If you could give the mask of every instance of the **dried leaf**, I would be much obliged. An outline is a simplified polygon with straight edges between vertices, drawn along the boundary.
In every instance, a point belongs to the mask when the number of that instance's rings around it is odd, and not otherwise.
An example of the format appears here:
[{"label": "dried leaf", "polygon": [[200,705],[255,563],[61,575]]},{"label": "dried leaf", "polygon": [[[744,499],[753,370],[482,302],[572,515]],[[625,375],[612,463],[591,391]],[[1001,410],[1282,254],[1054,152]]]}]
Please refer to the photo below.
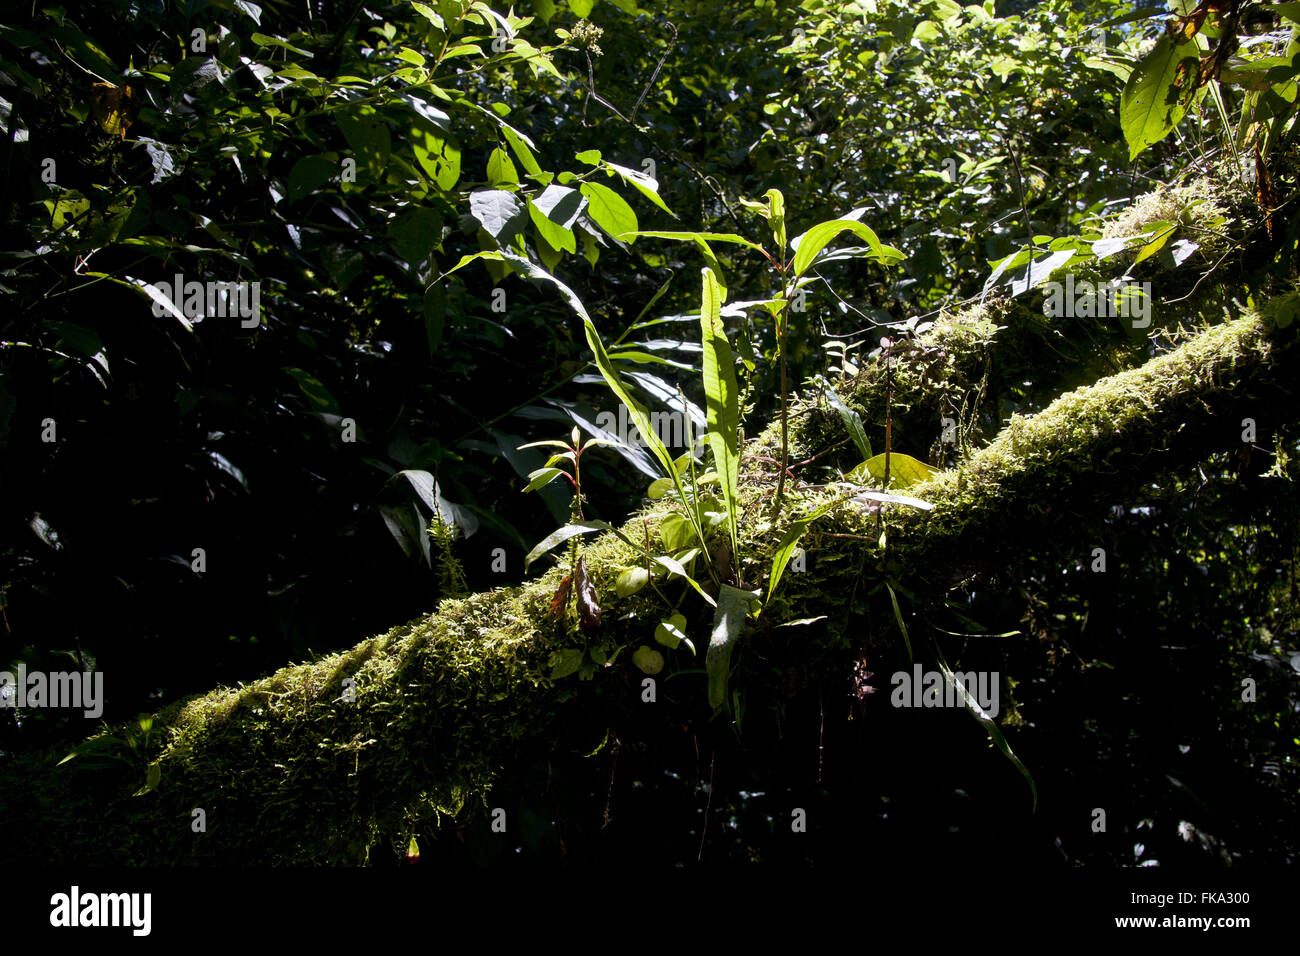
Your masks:
[{"label": "dried leaf", "polygon": [[562,617],[570,596],[572,583],[572,576],[566,575],[561,582],[550,603],[548,613],[551,620],[556,620]]}]

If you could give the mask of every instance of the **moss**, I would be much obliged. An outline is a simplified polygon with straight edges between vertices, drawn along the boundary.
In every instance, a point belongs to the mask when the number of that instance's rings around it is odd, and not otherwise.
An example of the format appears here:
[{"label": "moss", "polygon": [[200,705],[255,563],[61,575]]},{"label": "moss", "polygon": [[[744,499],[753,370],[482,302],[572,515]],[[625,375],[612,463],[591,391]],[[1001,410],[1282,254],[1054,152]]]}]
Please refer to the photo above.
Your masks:
[{"label": "moss", "polygon": [[1126,238],[1140,234],[1155,222],[1174,222],[1186,236],[1198,242],[1207,253],[1220,253],[1223,247],[1223,227],[1229,215],[1228,205],[1233,201],[1223,181],[1201,176],[1182,186],[1163,186],[1141,196],[1103,224],[1102,231],[1103,238]]},{"label": "moss", "polygon": [[[544,630],[544,585],[540,583],[443,602],[436,615],[397,628],[344,653],[288,668],[240,688],[220,688],[163,712],[157,720],[162,730],[146,759],[161,770],[157,788],[138,797],[129,795],[144,782],[143,766],[107,772],[80,769],[76,760],[57,768],[32,765],[47,787],[39,810],[81,806],[87,793],[104,802],[95,816],[109,818],[120,837],[112,858],[150,864],[247,862],[253,858],[273,863],[361,863],[379,837],[410,827],[410,821],[459,812],[471,796],[483,794],[507,762],[512,744],[544,727],[554,709],[543,664],[553,636]],[[66,839],[49,846],[55,862],[94,859],[101,849]],[[189,824],[195,807],[206,812],[207,833],[192,833]],[[353,700],[342,682],[355,680]]]},{"label": "moss", "polygon": [[[996,439],[962,466],[912,490],[915,495],[934,502],[934,511],[907,522],[903,562],[920,555],[943,556],[942,565],[952,566],[1014,547],[1022,538],[1042,535],[1053,519],[1077,512],[1115,493],[1115,485],[1130,485],[1185,451],[1226,446],[1243,411],[1261,420],[1286,416],[1280,409],[1293,400],[1297,353],[1293,335],[1276,338],[1261,319],[1250,316],[1207,329],[1177,350],[1091,386],[1066,393],[1033,418],[1014,416]],[[1069,500],[1061,500],[1043,490],[1071,488]]]}]

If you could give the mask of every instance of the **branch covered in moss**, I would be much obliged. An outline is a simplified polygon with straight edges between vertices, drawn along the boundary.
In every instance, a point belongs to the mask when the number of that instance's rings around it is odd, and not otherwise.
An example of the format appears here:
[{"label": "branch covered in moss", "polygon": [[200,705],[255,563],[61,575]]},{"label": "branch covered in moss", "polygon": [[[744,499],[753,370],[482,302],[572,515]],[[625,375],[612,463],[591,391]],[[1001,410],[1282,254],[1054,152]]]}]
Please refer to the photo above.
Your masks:
[{"label": "branch covered in moss", "polygon": [[[561,709],[583,699],[594,683],[549,676],[553,652],[578,640],[616,650],[627,632],[614,623],[577,637],[547,613],[562,567],[531,583],[442,603],[436,614],[324,659],[288,668],[242,688],[219,689],[161,712],[142,751],[120,752],[106,731],[85,754],[57,766],[51,755],[27,755],[10,763],[0,795],[0,818],[7,820],[11,859],[61,863],[363,863],[374,845],[482,797],[527,740],[544,739]],[[876,516],[847,506],[835,510],[809,532],[809,551],[829,533],[858,535],[847,560],[818,562],[786,583],[767,615],[825,614],[831,605],[850,620],[863,573],[884,573],[940,595],[962,571],[1067,526],[1140,488],[1163,470],[1239,444],[1242,417],[1254,417],[1262,428],[1300,418],[1295,392],[1300,372],[1294,329],[1279,333],[1251,316],[1212,328],[1170,354],[1063,396],[1033,418],[1014,418],[991,444],[913,493],[934,504],[931,513],[891,512],[886,521],[888,549],[878,551]],[[613,587],[619,568],[637,563],[635,551],[608,533],[583,549],[602,606],[618,610],[607,619],[653,622],[665,612],[650,589],[620,600]],[[774,522],[759,517],[743,525],[744,579],[761,583],[783,530],[816,499],[817,492],[807,492]],[[593,674],[602,682],[630,665],[627,654]],[[755,483],[741,489],[751,505],[771,488]],[[625,529],[632,541],[643,538],[642,518]],[[644,519],[650,533],[663,514]],[[207,830],[193,829],[200,810]]]}]

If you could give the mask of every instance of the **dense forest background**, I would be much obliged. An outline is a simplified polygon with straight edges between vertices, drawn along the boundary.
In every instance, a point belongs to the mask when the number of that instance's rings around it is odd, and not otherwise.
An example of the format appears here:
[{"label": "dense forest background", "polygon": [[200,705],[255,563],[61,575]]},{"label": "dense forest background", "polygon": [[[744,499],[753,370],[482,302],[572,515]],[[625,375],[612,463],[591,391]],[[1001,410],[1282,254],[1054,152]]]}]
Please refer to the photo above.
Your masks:
[{"label": "dense forest background", "polygon": [[[0,27],[0,669],[103,671],[108,725],[148,726],[136,716],[344,649],[459,596],[526,581],[525,555],[572,515],[568,484],[520,493],[551,455],[531,442],[610,435],[620,405],[595,364],[582,319],[551,283],[526,281],[508,256],[524,257],[574,290],[637,400],[706,428],[699,267],[709,266],[727,289],[721,312],[740,375],[746,439],[781,415],[784,376],[814,423],[797,430],[799,462],[843,445],[824,394],[854,396],[868,365],[896,363],[883,404],[857,403],[869,443],[941,469],[956,467],[1013,420],[1040,413],[1061,396],[1169,352],[1206,327],[1257,309],[1282,330],[1296,312],[1296,84],[1300,4],[1237,2],[1141,9],[1122,2],[611,0],[379,3],[370,0],[106,0],[84,5],[21,4]],[[631,669],[511,760],[488,799],[451,821],[391,833],[369,859],[394,863],[415,836],[425,861],[596,860],[831,862],[873,853],[970,852],[1054,865],[1294,863],[1298,783],[1295,397],[1246,409],[1261,425],[1246,441],[1237,407],[1194,460],[1148,475],[1122,451],[1092,463],[1099,477],[1128,471],[1135,490],[1084,514],[1070,535],[1035,536],[1035,518],[1011,511],[984,568],[945,583],[954,617],[925,616],[904,579],[892,609],[926,617],[951,658],[1008,677],[999,722],[1038,794],[965,714],[890,709],[888,674],[908,665],[893,617],[830,622],[838,666],[783,686],[802,632],[762,626],[733,681],[753,694],[742,713],[704,708],[702,659],[672,665],[687,716],[672,725],[624,702],[640,675]],[[783,325],[762,307],[788,276],[732,234],[772,248],[777,187],[791,236],[855,210],[885,250],[842,243],[820,257]],[[1122,276],[1157,287],[1151,327],[1087,316],[1045,320],[1043,278],[1066,266],[1080,277]],[[646,448],[597,446],[581,459],[584,518],[621,523],[661,474]],[[77,713],[0,710],[0,751],[12,759],[67,754],[95,729]],[[185,279],[260,283],[257,321],[165,308],[147,286]],[[996,355],[958,379],[942,371],[954,347],[932,341],[956,316],[1013,329]],[[1048,496],[1062,513],[1089,475],[1064,472]],[[497,841],[485,821],[498,805],[522,823]],[[805,807],[816,826],[791,834],[790,807]]]}]

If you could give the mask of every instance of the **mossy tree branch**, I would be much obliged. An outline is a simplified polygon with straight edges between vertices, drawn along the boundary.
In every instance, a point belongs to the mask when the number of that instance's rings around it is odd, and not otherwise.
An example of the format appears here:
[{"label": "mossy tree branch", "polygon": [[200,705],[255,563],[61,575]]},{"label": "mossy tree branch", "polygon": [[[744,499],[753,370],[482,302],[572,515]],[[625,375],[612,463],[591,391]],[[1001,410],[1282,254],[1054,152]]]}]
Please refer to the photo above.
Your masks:
[{"label": "mossy tree branch", "polygon": [[[441,604],[436,614],[316,662],[290,667],[240,689],[219,689],[158,714],[148,743],[127,761],[81,756],[58,767],[50,756],[26,755],[4,777],[0,816],[10,821],[11,858],[57,863],[361,863],[375,843],[439,814],[454,814],[485,793],[525,741],[544,738],[558,713],[631,666],[626,653],[588,682],[548,679],[548,655],[575,640],[616,647],[628,639],[623,625],[607,623],[592,634],[574,635],[547,613],[562,567],[538,580]],[[916,591],[940,596],[963,573],[1042,536],[1056,534],[1142,487],[1164,469],[1200,460],[1240,442],[1241,418],[1255,417],[1261,430],[1300,419],[1296,394],[1300,357],[1293,328],[1279,332],[1248,316],[1210,329],[1169,354],[1061,397],[1036,416],[1013,419],[992,442],[949,473],[910,491],[935,505],[932,512],[890,511],[886,551],[877,550],[877,517],[849,506],[835,510],[808,532],[809,570],[787,583],[766,613],[776,621],[823,612],[831,595],[855,594],[864,569],[905,581]],[[637,563],[630,547],[608,534],[583,550],[602,605],[652,627],[664,612],[650,588],[620,601],[612,584],[620,567]],[[789,521],[827,493],[806,491],[773,523],[757,516],[744,527],[745,580],[763,581],[772,551]],[[818,563],[814,554],[825,534],[862,535],[853,560]],[[743,489],[750,505],[772,490],[759,482]],[[206,833],[190,829],[195,809],[206,813]],[[634,541],[644,534],[639,517],[626,530]],[[158,766],[156,787],[145,786],[149,764]]]}]

